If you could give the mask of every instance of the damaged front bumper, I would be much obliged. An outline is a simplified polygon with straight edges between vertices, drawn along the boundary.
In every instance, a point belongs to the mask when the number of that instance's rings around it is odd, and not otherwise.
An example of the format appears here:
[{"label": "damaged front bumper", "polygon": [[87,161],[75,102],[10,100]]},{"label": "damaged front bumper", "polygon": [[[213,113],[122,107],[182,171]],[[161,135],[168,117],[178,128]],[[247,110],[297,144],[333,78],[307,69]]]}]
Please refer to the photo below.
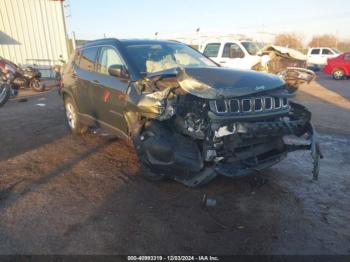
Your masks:
[{"label": "damaged front bumper", "polygon": [[[141,162],[153,172],[165,177],[169,177],[190,187],[194,187],[206,184],[218,175],[223,175],[229,177],[241,177],[267,168],[283,160],[289,152],[300,150],[310,150],[313,161],[313,178],[317,180],[319,172],[319,160],[322,156],[315,129],[311,123],[311,114],[303,105],[288,101],[288,95],[283,80],[274,76],[243,72],[233,72],[222,69],[179,69],[153,76],[148,79],[136,82],[129,90],[128,97],[129,113],[126,114],[129,130]],[[247,83],[255,88],[245,88]],[[225,82],[218,83],[218,79],[225,79]]]},{"label": "damaged front bumper", "polygon": [[[319,172],[319,159],[323,158],[315,129],[310,121],[311,113],[299,104],[291,103],[294,113],[287,117],[279,117],[268,120],[264,119],[251,121],[233,121],[224,116],[217,116],[211,123],[211,135],[207,135],[200,147],[197,141],[185,135],[174,132],[163,123],[158,121],[149,122],[141,136],[140,142],[137,147],[142,161],[156,172],[164,174],[169,177],[190,187],[194,187],[206,184],[218,175],[234,178],[246,176],[258,171],[263,170],[276,164],[285,158],[289,152],[300,150],[310,150],[313,161],[313,179],[317,180]],[[222,117],[221,125],[218,119]]]}]

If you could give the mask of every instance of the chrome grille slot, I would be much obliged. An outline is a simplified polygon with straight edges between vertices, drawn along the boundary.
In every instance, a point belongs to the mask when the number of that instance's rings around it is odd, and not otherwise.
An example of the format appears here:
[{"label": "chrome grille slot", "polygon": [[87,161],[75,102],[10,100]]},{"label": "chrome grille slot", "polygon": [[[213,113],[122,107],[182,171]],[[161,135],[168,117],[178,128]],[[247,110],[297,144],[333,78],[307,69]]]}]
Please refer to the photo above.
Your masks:
[{"label": "chrome grille slot", "polygon": [[265,97],[264,102],[265,108],[263,109],[268,110],[272,110],[272,98],[270,97]]},{"label": "chrome grille slot", "polygon": [[286,97],[282,99],[282,106],[284,107],[288,107],[288,100]]},{"label": "chrome grille slot", "polygon": [[274,109],[279,109],[283,106],[281,106],[282,102],[280,98],[278,97],[274,97],[273,101],[274,99]]},{"label": "chrome grille slot", "polygon": [[242,112],[251,112],[252,110],[252,100],[250,99],[242,99]]},{"label": "chrome grille slot", "polygon": [[255,98],[254,101],[254,110],[255,112],[259,112],[263,110],[263,100],[260,98]]},{"label": "chrome grille slot", "polygon": [[217,100],[215,101],[216,111],[219,113],[226,113],[228,112],[227,105],[225,100]]},{"label": "chrome grille slot", "polygon": [[235,113],[241,112],[240,111],[240,101],[237,99],[232,99],[234,100],[230,100],[230,112]]}]

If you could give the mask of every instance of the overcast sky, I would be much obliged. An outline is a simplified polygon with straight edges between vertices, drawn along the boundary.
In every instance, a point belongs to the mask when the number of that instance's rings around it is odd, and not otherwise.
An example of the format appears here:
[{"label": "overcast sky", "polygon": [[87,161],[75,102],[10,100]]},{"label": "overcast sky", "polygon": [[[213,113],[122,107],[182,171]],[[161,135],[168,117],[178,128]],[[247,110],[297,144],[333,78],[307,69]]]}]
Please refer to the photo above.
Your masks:
[{"label": "overcast sky", "polygon": [[246,1],[238,0],[133,0],[65,0],[68,32],[75,31],[77,38],[82,39],[91,39],[100,38],[104,36],[126,38],[153,38],[155,33],[164,34],[185,34],[194,33],[199,26],[202,32],[215,32],[223,34],[233,33],[259,32],[263,31],[268,33],[291,32],[300,33],[304,39],[309,39],[313,34],[331,33],[343,38],[350,39],[350,0],[297,0],[289,1],[267,0],[250,0]]}]

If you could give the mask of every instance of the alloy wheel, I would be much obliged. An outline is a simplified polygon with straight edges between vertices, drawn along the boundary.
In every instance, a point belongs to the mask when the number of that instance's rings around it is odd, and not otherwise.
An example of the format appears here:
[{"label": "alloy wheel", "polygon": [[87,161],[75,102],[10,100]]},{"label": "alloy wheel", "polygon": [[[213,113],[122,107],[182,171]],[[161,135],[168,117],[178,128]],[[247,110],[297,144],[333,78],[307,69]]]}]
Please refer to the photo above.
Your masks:
[{"label": "alloy wheel", "polygon": [[343,71],[339,70],[338,70],[334,72],[333,75],[335,79],[339,80],[343,78],[344,76],[344,75]]},{"label": "alloy wheel", "polygon": [[66,103],[66,115],[68,123],[71,129],[75,129],[76,125],[76,115],[74,107],[71,103],[67,102],[69,103]]}]

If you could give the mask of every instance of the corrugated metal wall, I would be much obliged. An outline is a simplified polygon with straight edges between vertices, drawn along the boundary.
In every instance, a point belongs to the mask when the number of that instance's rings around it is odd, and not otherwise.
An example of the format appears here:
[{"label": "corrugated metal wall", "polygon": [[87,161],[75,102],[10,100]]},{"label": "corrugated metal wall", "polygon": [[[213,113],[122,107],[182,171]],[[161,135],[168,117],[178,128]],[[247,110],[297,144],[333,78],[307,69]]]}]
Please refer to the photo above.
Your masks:
[{"label": "corrugated metal wall", "polygon": [[[57,61],[62,56],[64,60],[68,60],[68,54],[66,32],[63,10],[63,1],[43,0],[0,0],[0,55],[19,64],[33,64],[35,60],[45,60]],[[42,61],[38,64],[46,64]]]}]

